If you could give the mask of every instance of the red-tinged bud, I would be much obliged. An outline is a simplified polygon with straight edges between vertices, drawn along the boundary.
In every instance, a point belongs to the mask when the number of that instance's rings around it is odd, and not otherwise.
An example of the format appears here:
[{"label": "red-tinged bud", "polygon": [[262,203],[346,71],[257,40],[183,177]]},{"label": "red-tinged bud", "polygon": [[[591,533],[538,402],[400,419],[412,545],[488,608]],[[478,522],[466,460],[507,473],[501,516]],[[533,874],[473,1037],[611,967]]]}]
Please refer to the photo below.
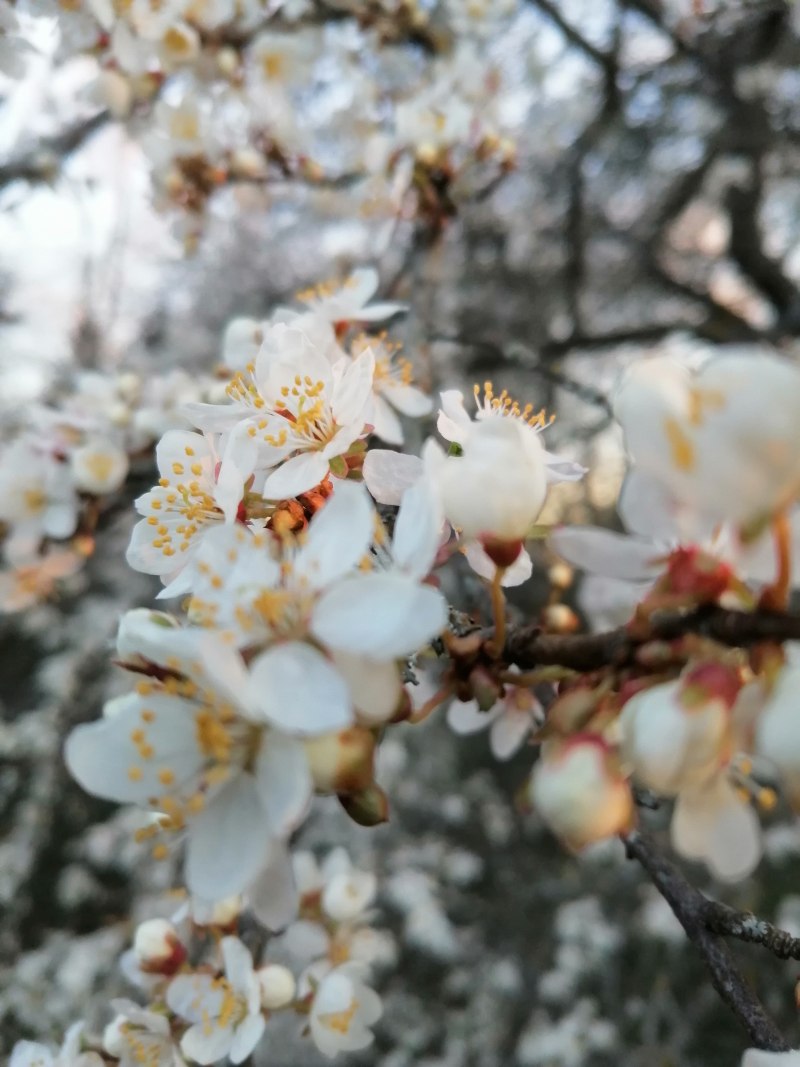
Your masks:
[{"label": "red-tinged bud", "polygon": [[340,803],[351,819],[359,825],[366,827],[373,827],[389,821],[389,803],[386,794],[375,782],[360,792],[338,797]]},{"label": "red-tinged bud", "polygon": [[169,921],[161,919],[153,919],[141,923],[136,930],[133,949],[141,970],[149,974],[174,975],[185,961],[188,952],[178,938],[177,932]]},{"label": "red-tinged bud", "polygon": [[689,595],[702,602],[716,601],[729,588],[734,575],[729,565],[693,546],[675,549],[669,556],[665,578],[670,592],[681,595]]},{"label": "red-tinged bud", "polygon": [[741,688],[741,678],[738,670],[720,663],[708,662],[689,670],[683,677],[680,698],[681,704],[688,710],[702,706],[711,700],[720,700],[729,708],[733,707]]},{"label": "red-tinged bud", "polygon": [[490,535],[482,535],[479,539],[487,555],[496,566],[504,569],[509,567],[516,561],[523,549],[523,541],[518,539],[508,541],[499,539]]}]

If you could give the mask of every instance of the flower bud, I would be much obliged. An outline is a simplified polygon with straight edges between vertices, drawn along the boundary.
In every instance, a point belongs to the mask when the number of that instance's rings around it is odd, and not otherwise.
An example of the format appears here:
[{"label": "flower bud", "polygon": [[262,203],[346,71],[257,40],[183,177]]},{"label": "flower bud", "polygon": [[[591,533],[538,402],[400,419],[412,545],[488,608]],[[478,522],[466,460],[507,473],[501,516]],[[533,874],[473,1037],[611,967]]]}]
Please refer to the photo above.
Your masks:
[{"label": "flower bud", "polygon": [[580,734],[563,743],[555,743],[546,747],[532,773],[528,793],[531,803],[555,834],[574,850],[579,850],[597,841],[629,830],[633,824],[634,808],[631,790],[606,743],[596,735]]},{"label": "flower bud", "polygon": [[186,958],[186,950],[180,940],[174,927],[169,921],[162,919],[152,919],[142,923],[137,927],[134,939],[133,951],[141,969],[147,973],[170,975],[175,973]]},{"label": "flower bud", "polygon": [[296,982],[291,970],[281,965],[270,964],[259,968],[256,973],[259,981],[261,1002],[262,1007],[267,1010],[277,1010],[286,1006],[294,1000],[296,992]]},{"label": "flower bud", "polygon": [[316,790],[321,793],[336,793],[340,795],[357,792],[365,788],[372,782],[375,745],[375,737],[371,730],[357,725],[339,732],[305,740],[304,745],[312,777]]},{"label": "flower bud", "polygon": [[338,797],[341,805],[353,821],[362,826],[373,827],[388,821],[389,813],[389,803],[385,793],[375,782],[359,792]]}]

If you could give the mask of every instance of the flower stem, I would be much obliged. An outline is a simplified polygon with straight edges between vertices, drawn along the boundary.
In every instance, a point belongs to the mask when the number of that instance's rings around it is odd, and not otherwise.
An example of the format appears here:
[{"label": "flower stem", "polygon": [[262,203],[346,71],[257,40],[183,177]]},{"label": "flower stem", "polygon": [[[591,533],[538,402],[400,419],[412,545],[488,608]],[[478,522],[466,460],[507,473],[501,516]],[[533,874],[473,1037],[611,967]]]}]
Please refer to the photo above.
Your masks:
[{"label": "flower stem", "polygon": [[772,527],[776,553],[777,569],[776,580],[763,593],[761,601],[762,606],[770,610],[783,611],[788,606],[791,583],[792,562],[791,555],[791,528],[786,512],[782,512],[773,519]]},{"label": "flower stem", "polygon": [[504,648],[506,632],[506,603],[501,582],[505,571],[504,567],[497,566],[490,586],[492,609],[495,626],[494,636],[486,646],[496,660],[501,657]]},{"label": "flower stem", "polygon": [[444,700],[452,694],[452,685],[448,683],[442,687],[435,693],[415,712],[409,717],[407,721],[413,724],[417,724],[428,718],[433,711],[442,704]]}]

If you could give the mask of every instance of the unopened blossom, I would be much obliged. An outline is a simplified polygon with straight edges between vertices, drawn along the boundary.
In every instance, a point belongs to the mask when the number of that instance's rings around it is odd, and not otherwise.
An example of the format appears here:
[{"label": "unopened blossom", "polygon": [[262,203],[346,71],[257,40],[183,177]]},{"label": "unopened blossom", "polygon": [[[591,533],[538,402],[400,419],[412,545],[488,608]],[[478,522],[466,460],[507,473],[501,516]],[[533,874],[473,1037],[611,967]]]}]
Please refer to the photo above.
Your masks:
[{"label": "unopened blossom", "polygon": [[719,879],[735,881],[753,871],[761,855],[759,822],[746,797],[742,797],[727,775],[733,742],[731,710],[738,694],[738,685],[727,669],[710,663],[689,670],[678,680],[648,688],[627,701],[620,722],[623,757],[639,782],[661,795],[677,797],[671,825],[671,839],[676,850],[685,857],[705,861]]},{"label": "unopened blossom", "polygon": [[42,538],[64,539],[74,534],[78,519],[78,503],[68,465],[59,461],[52,455],[38,451],[37,443],[27,438],[20,438],[5,448],[0,455],[0,520],[10,528],[10,543],[6,545],[6,554],[15,561],[31,558]]},{"label": "unopened blossom", "polygon": [[103,1035],[103,1048],[119,1062],[119,1067],[140,1067],[145,1064],[149,1067],[185,1067],[185,1062],[172,1037],[169,1017],[161,1013],[147,1010],[128,1000],[116,999],[111,1004],[117,1015],[106,1028]]},{"label": "unopened blossom", "polygon": [[296,994],[296,982],[293,974],[287,967],[277,964],[268,964],[260,968],[256,972],[260,987],[261,1006],[267,1010],[277,1010],[291,1004]]},{"label": "unopened blossom", "polygon": [[238,938],[226,937],[221,942],[224,965],[224,978],[202,973],[179,975],[169,984],[166,1000],[171,1010],[192,1024],[181,1039],[181,1051],[189,1059],[203,1065],[211,1064],[228,1057],[233,1064],[242,1063],[253,1051],[264,1033],[265,1021],[261,1008],[261,989],[250,952]]},{"label": "unopened blossom", "polygon": [[116,700],[101,720],[77,727],[67,739],[65,758],[70,772],[88,792],[114,801],[135,803],[154,812],[155,819],[138,833],[142,840],[155,840],[154,856],[166,855],[170,838],[187,838],[186,878],[189,889],[209,902],[249,888],[280,851],[280,842],[304,817],[311,793],[310,776],[301,743],[269,727],[250,701],[251,682],[239,654],[210,632],[175,630],[141,619],[138,647],[139,659],[152,664],[152,676],[140,678],[134,693]]},{"label": "unopened blossom", "polygon": [[565,742],[547,743],[531,775],[528,794],[532,805],[550,829],[572,849],[579,850],[597,841],[630,830],[634,821],[634,805],[630,788],[613,753],[600,737],[587,734],[577,734]]},{"label": "unopened blossom", "polygon": [[134,939],[133,950],[141,968],[152,973],[174,973],[185,959],[186,951],[172,923],[162,919],[150,919],[138,925]]},{"label": "unopened blossom", "polygon": [[399,346],[395,346],[383,335],[376,337],[364,335],[356,339],[352,346],[354,355],[370,347],[375,357],[375,368],[373,382],[373,403],[371,419],[374,433],[388,444],[402,445],[404,441],[403,428],[397,413],[410,417],[421,417],[429,414],[433,409],[433,400],[413,383],[413,369],[409,360],[399,355]]},{"label": "unopened blossom", "polygon": [[[520,748],[533,730],[537,727],[543,712],[540,704],[529,688],[505,684],[503,696],[487,711],[481,711],[475,699],[465,701],[453,700],[448,707],[447,722],[456,734],[471,734],[489,728],[491,750],[496,759],[509,760]],[[518,673],[518,669],[512,666],[510,670]]]},{"label": "unopened blossom", "polygon": [[83,1022],[76,1022],[69,1027],[60,1050],[54,1053],[49,1047],[38,1042],[24,1041],[17,1042],[12,1049],[8,1067],[105,1067],[102,1059],[96,1052],[81,1052],[82,1038],[84,1027]]},{"label": "unopened blossom", "polygon": [[[257,469],[267,471],[267,481],[254,487],[272,500],[296,496],[313,488],[329,475],[331,468],[365,432],[374,371],[374,358],[369,348],[352,361],[344,358],[333,364],[299,326],[276,323],[266,333],[255,362],[234,377],[227,389],[229,403],[223,405],[191,404],[186,412],[203,429],[229,432],[219,477],[244,481]],[[231,466],[237,474],[227,474]]]},{"label": "unopened blossom", "polygon": [[696,373],[666,357],[637,362],[626,372],[614,397],[614,412],[624,431],[626,445],[635,465],[658,480],[673,499],[708,519],[750,525],[763,522],[792,503],[800,492],[800,476],[796,459],[800,445],[800,367],[778,356],[732,352],[709,359]]},{"label": "unopened blossom", "polygon": [[315,991],[309,1018],[311,1036],[316,1046],[323,1055],[332,1058],[341,1052],[350,1052],[365,1048],[373,1042],[374,1036],[371,1029],[381,1016],[383,1009],[380,997],[362,981],[359,968],[352,964],[344,964],[325,975]]},{"label": "unopened blossom", "polygon": [[73,451],[70,457],[70,465],[73,482],[77,490],[99,496],[116,491],[124,483],[129,467],[127,453],[117,445],[109,441],[97,440],[87,442]]},{"label": "unopened blossom", "polygon": [[252,534],[239,525],[213,531],[196,559],[190,615],[195,621],[227,631],[239,645],[268,646],[251,661],[252,698],[268,721],[292,732],[314,735],[350,726],[356,713],[366,723],[385,722],[395,711],[403,694],[397,660],[417,651],[446,626],[446,606],[439,592],[420,581],[432,564],[438,541],[437,526],[399,516],[392,548],[397,562],[385,569],[359,569],[369,552],[376,530],[374,510],[362,486],[344,481],[313,520],[297,548],[288,544],[278,549],[270,534]]}]

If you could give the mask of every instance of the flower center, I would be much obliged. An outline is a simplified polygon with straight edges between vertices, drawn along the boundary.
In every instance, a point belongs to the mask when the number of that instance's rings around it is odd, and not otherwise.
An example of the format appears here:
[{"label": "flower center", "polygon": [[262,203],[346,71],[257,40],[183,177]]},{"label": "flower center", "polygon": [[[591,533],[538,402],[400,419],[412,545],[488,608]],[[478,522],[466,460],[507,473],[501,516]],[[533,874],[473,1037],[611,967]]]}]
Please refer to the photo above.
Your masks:
[{"label": "flower center", "polygon": [[354,998],[347,1009],[337,1012],[322,1014],[319,1017],[320,1022],[329,1029],[341,1034],[347,1034],[351,1026],[358,1007],[358,1001]]},{"label": "flower center", "polygon": [[556,418],[554,414],[548,416],[546,409],[542,408],[538,411],[534,411],[534,405],[530,403],[521,408],[519,402],[512,399],[505,388],[499,395],[495,395],[491,381],[484,381],[482,393],[480,386],[476,384],[473,388],[476,405],[478,409],[478,418],[490,416],[498,416],[514,418],[518,419],[535,429],[542,430],[552,425]]}]

